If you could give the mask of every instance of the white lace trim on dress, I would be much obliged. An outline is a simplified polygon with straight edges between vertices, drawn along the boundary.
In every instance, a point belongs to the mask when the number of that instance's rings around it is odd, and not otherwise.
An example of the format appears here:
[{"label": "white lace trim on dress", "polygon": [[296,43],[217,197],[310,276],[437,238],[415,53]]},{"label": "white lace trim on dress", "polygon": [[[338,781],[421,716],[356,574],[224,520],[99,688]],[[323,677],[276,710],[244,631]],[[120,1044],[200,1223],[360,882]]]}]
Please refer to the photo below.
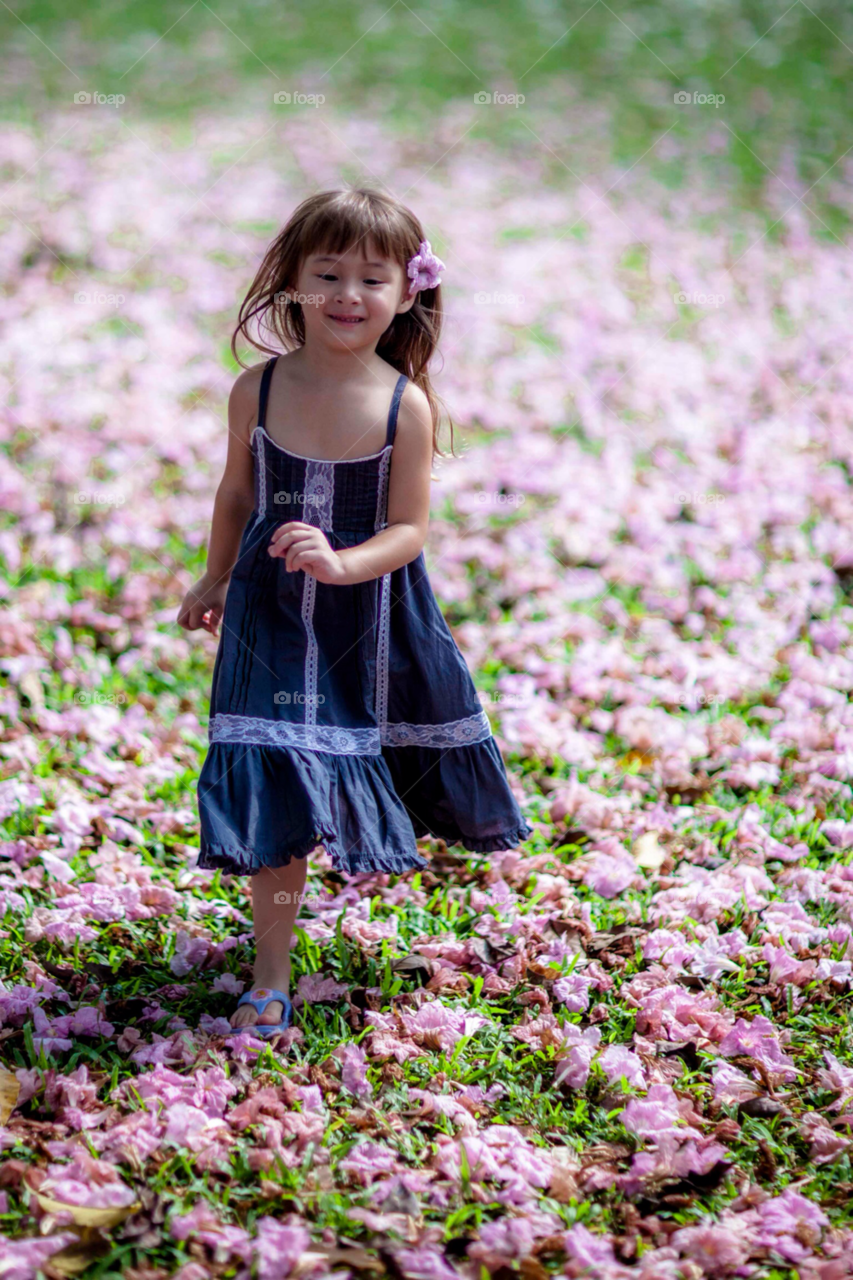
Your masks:
[{"label": "white lace trim on dress", "polygon": [[377,506],[374,527],[374,533],[384,528],[387,520],[387,507],[389,474],[391,458],[391,445],[387,451],[383,451],[378,470]]},{"label": "white lace trim on dress", "polygon": [[490,725],[484,710],[474,715],[443,724],[423,725],[400,723],[387,723],[383,730],[310,724],[221,713],[211,719],[208,741],[302,748],[338,755],[378,755],[382,746],[415,746],[444,749],[474,744],[491,737]]},{"label": "white lace trim on dress", "polygon": [[383,745],[394,746],[416,746],[438,748],[449,748],[473,744],[491,737],[491,727],[485,712],[481,711],[453,722],[432,725],[399,723],[387,723],[382,727],[381,738]]},{"label": "white lace trim on dress", "polygon": [[220,713],[211,719],[209,738],[210,742],[225,742],[280,747],[293,747],[341,755],[379,755],[381,748],[379,732],[375,728],[359,729],[311,724],[282,720],[272,720],[256,717]]},{"label": "white lace trim on dress", "polygon": [[376,679],[375,714],[381,733],[384,734],[387,722],[390,652],[390,609],[391,575],[384,575],[379,582],[378,630],[376,656]]},{"label": "white lace trim on dress", "polygon": [[[391,574],[386,574],[380,579],[378,587],[378,622],[377,627],[375,704],[374,711],[380,730],[380,734],[384,735],[387,722],[390,652],[390,610]],[[374,533],[386,527],[391,449],[381,460],[378,472],[377,502],[374,526]]]},{"label": "white lace trim on dress", "polygon": [[258,514],[263,516],[266,512],[266,465],[263,430],[259,425],[255,429],[255,433],[260,433],[258,436],[258,476],[259,480],[258,493]]},{"label": "white lace trim on dress", "polygon": [[[305,470],[303,502],[303,521],[328,532],[332,529],[335,475],[333,462],[308,461]],[[317,578],[305,571],[301,611],[307,639],[304,669],[305,715],[305,726],[312,726],[316,724],[319,649],[313,625],[313,618],[316,600]]]}]

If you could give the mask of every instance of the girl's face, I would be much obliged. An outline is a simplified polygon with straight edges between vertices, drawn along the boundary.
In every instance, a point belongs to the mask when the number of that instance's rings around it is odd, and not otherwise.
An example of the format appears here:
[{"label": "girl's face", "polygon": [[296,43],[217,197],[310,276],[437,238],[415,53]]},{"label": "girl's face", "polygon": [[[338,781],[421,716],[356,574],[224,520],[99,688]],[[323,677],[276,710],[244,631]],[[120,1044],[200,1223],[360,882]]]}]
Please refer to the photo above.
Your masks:
[{"label": "girl's face", "polygon": [[336,256],[328,250],[309,256],[301,265],[297,289],[286,292],[302,304],[307,342],[355,351],[374,349],[396,315],[409,311],[416,297],[405,297],[409,282],[398,262],[383,257],[372,245],[361,244]]}]

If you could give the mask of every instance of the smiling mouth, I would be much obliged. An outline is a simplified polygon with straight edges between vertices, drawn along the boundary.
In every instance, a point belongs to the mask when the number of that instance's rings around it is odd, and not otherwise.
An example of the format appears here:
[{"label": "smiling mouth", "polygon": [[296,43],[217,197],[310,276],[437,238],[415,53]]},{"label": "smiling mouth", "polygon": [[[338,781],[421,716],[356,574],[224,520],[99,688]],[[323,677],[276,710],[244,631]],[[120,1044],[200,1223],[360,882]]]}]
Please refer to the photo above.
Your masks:
[{"label": "smiling mouth", "polygon": [[338,323],[350,325],[355,325],[363,322],[364,318],[360,317],[338,316],[333,315],[328,317],[330,319]]}]

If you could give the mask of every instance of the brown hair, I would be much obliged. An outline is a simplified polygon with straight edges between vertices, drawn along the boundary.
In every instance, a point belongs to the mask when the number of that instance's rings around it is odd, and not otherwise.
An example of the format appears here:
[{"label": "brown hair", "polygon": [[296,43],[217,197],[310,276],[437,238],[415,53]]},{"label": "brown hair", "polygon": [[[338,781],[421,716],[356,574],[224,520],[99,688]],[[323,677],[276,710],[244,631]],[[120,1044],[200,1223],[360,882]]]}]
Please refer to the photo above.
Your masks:
[{"label": "brown hair", "polygon": [[[271,354],[305,345],[304,317],[301,304],[284,298],[284,289],[294,288],[302,262],[310,255],[322,252],[340,254],[364,241],[376,247],[383,256],[399,262],[405,277],[407,264],[426,237],[417,216],[395,198],[366,187],[316,193],[302,201],[269,247],[241,307],[230,345],[235,360],[246,369],[236,350],[238,336],[260,351]],[[405,374],[427,396],[433,421],[433,454],[444,455],[438,444],[438,433],[443,409],[450,427],[453,454],[453,421],[431,385],[427,366],[437,346],[442,322],[441,285],[420,290],[411,309],[396,316],[377,344],[377,353],[400,373]],[[268,345],[269,338],[277,342],[277,346]]]}]

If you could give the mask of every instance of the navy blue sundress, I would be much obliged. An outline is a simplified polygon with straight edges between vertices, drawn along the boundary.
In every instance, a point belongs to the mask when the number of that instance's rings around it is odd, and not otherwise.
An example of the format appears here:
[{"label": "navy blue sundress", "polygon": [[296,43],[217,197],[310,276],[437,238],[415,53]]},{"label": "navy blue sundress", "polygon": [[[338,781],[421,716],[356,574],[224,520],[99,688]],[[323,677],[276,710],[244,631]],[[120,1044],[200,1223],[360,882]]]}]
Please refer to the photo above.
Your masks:
[{"label": "navy blue sundress", "polygon": [[435,599],[422,552],[408,564],[380,578],[352,585],[323,584],[303,570],[287,572],[284,559],[267,554],[274,529],[294,519],[321,527],[334,550],[357,546],[386,526],[389,475],[399,403],[408,378],[401,373],[393,393],[384,448],[368,457],[337,461],[306,458],[276,445],[264,428],[274,358],[266,364],[261,381],[258,424],[252,434],[256,507],[245,529],[228,588],[212,682],[208,750],[198,782],[201,835],[198,867],[254,875],[264,866],[280,867],[323,846],[337,870],[349,874],[379,871],[399,873],[428,866],[415,841],[430,834],[474,852],[512,849],[532,833],[508,784],[505,767],[466,664]]}]

